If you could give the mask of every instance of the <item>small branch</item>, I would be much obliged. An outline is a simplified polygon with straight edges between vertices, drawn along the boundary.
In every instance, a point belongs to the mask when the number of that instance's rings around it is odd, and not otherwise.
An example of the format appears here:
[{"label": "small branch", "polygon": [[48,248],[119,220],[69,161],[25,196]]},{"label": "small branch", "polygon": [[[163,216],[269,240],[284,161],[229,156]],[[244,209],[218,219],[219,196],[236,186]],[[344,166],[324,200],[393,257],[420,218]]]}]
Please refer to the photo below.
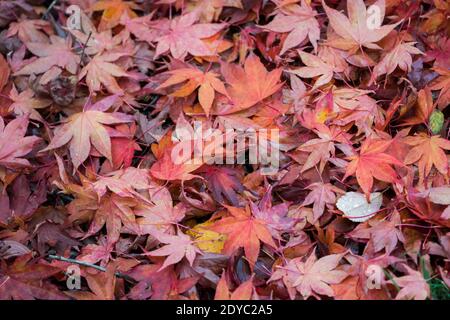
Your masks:
[{"label": "small branch", "polygon": [[43,16],[46,20],[48,17],[48,15],[49,13],[58,1],[59,0],[53,0],[51,4],[48,7],[43,15]]},{"label": "small branch", "polygon": [[85,55],[85,50],[90,39],[92,35],[92,32],[89,32],[89,34],[84,44],[82,44],[79,42],[82,46],[82,51],[79,62],[77,66],[77,70],[76,74],[77,82],[75,86],[74,93],[76,97],[77,89],[77,85],[79,81],[78,76],[79,70],[80,72],[81,65]]},{"label": "small branch", "polygon": [[8,282],[10,280],[10,276],[6,276],[6,279],[0,284],[0,288],[4,286],[2,285],[5,285],[7,281]]},{"label": "small branch", "polygon": [[53,255],[49,255],[48,257],[53,260],[57,260],[65,262],[77,264],[82,266],[89,267],[96,269],[103,272],[106,272],[106,268],[93,264],[87,262],[81,261],[75,259],[67,258],[61,256]]},{"label": "small branch", "polygon": [[49,21],[55,30],[57,35],[63,38],[66,38],[67,34],[66,33],[62,27],[54,18],[50,13],[50,12],[56,4],[59,1],[57,0],[53,0],[46,10],[43,15],[43,19]]},{"label": "small branch", "polygon": [[[52,260],[57,260],[69,263],[80,265],[86,267],[94,268],[95,269],[104,272],[106,272],[106,268],[93,264],[87,262],[81,261],[75,259],[67,258],[61,256],[55,255],[50,255],[52,254],[48,255],[48,258]],[[121,278],[122,278],[131,282],[135,282],[135,280],[130,277],[119,272],[115,272],[115,276]]]},{"label": "small branch", "polygon": [[50,22],[55,30],[57,35],[63,38],[66,38],[67,36],[67,34],[62,27],[55,19],[52,15],[48,15],[47,17]]},{"label": "small branch", "polygon": [[85,50],[90,39],[92,35],[92,31],[90,32],[89,32],[88,36],[84,44],[80,43],[82,46],[82,50],[79,63],[77,67],[77,73],[79,72],[82,61],[84,59],[85,55]]},{"label": "small branch", "polygon": [[385,270],[383,270],[383,271],[385,275],[391,282],[394,286],[396,288],[397,292],[401,290],[400,286],[397,284],[393,277],[390,273],[389,271]]}]

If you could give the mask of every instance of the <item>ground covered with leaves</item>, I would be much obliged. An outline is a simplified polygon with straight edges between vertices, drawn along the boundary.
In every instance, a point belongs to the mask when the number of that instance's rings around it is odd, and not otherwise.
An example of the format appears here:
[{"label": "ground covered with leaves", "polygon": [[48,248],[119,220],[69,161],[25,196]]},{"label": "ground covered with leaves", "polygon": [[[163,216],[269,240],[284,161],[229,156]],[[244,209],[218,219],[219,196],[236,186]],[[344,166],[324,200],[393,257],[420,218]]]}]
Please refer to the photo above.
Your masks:
[{"label": "ground covered with leaves", "polygon": [[[161,0],[157,1],[87,0],[14,0],[0,3],[0,299],[423,299],[450,299],[450,215],[448,107],[450,99],[450,2],[443,0],[323,0]],[[225,142],[205,138],[214,129],[223,132],[224,128],[233,129],[232,143],[251,129],[267,133],[242,148],[232,146],[231,152],[244,156],[230,162],[208,161],[193,151],[180,162],[172,156],[181,145],[213,150],[218,160],[225,153]],[[251,147],[257,145],[278,151],[277,171],[266,173],[267,157],[252,161]],[[202,139],[195,138],[199,123]]]}]

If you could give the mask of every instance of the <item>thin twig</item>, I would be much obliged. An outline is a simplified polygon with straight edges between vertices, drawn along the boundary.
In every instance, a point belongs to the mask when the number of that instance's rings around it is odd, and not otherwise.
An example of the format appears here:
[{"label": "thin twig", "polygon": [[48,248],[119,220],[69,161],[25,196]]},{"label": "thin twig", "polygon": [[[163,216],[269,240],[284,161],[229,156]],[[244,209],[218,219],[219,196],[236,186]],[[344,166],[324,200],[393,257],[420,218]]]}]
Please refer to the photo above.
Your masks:
[{"label": "thin twig", "polygon": [[391,282],[393,284],[397,291],[400,291],[401,289],[399,285],[398,285],[391,274],[388,270],[384,270],[383,268],[383,271],[385,275]]},{"label": "thin twig", "polygon": [[90,32],[89,32],[88,36],[84,44],[81,44],[81,41],[80,43],[82,46],[82,50],[79,62],[77,66],[76,76],[77,78],[77,82],[75,86],[74,91],[75,97],[77,93],[77,85],[79,81],[78,77],[78,73],[80,72],[82,62],[84,58],[85,54],[85,50],[90,39],[92,35],[92,31]]},{"label": "thin twig", "polygon": [[47,19],[51,24],[56,32],[56,34],[60,37],[65,39],[67,36],[67,34],[62,27],[55,19],[52,15],[47,15]]},{"label": "thin twig", "polygon": [[92,31],[90,32],[89,32],[88,36],[84,44],[82,44],[82,50],[79,63],[77,67],[77,73],[79,72],[82,61],[84,58],[85,54],[85,50],[90,39],[92,35]]},{"label": "thin twig", "polygon": [[[62,257],[64,256],[52,255],[51,254],[47,256],[49,259],[62,261],[65,262],[79,265],[87,267],[90,267],[103,272],[106,272],[106,268],[97,265],[82,261],[74,259],[68,258]],[[136,282],[132,278],[119,272],[115,272],[115,276],[121,278],[134,282]]]},{"label": "thin twig", "polygon": [[49,13],[58,1],[59,0],[53,0],[51,4],[48,7],[43,15],[44,19],[47,19],[48,17],[48,15]]}]

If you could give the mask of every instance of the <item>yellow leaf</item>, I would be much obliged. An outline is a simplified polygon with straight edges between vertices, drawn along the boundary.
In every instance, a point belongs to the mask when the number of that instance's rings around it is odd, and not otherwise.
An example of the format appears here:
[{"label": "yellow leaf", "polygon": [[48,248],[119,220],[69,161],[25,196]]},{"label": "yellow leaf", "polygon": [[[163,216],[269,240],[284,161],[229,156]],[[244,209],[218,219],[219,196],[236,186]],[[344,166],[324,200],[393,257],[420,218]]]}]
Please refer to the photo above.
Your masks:
[{"label": "yellow leaf", "polygon": [[196,240],[196,244],[202,251],[212,253],[217,253],[217,254],[221,253],[224,245],[225,236],[217,232],[212,231],[207,229],[213,222],[203,222],[205,223],[198,224],[193,228],[186,233]]}]

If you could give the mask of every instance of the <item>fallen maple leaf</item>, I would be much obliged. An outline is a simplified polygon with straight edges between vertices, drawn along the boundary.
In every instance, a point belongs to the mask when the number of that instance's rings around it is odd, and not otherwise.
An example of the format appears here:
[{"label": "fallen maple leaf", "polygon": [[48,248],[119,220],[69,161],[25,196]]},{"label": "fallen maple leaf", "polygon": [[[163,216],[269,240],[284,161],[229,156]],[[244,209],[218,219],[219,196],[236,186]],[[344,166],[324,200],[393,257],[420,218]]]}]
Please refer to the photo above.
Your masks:
[{"label": "fallen maple leaf", "polygon": [[360,280],[357,276],[349,276],[341,282],[337,284],[332,284],[331,287],[333,289],[334,295],[334,299],[337,300],[360,300],[361,297],[358,293],[358,284]]},{"label": "fallen maple leaf", "polygon": [[20,21],[14,22],[10,24],[7,34],[8,37],[13,37],[11,36],[17,35],[20,40],[24,43],[32,42],[45,43],[49,42],[48,38],[44,32],[50,33],[51,27],[50,22],[36,19],[21,19]]},{"label": "fallen maple leaf", "polygon": [[0,165],[11,168],[23,166],[29,166],[30,164],[28,160],[22,158],[31,151],[36,144],[42,139],[35,136],[29,136],[25,137],[28,125],[28,116],[23,116],[15,119],[10,122],[5,126],[4,119],[0,116]]},{"label": "fallen maple leaf", "polygon": [[69,150],[74,166],[74,171],[84,162],[89,155],[91,148],[91,142],[95,149],[112,162],[111,147],[111,140],[105,125],[131,122],[133,118],[125,114],[116,112],[112,113],[108,113],[104,112],[114,103],[117,97],[113,96],[115,100],[111,102],[109,98],[104,99],[89,107],[86,107],[84,111],[75,114],[66,119],[64,124],[57,128],[55,136],[47,147],[40,152],[43,152],[61,147],[70,142],[70,146]]},{"label": "fallen maple leaf", "polygon": [[150,205],[148,201],[144,202],[140,201],[138,206],[135,209],[135,214],[140,217],[136,219],[140,229],[143,234],[152,234],[155,232],[164,232],[169,233],[174,230],[173,227],[185,217],[186,209],[181,202],[180,204],[174,205],[170,192],[164,187],[149,188],[150,201],[155,205]]},{"label": "fallen maple leaf", "polygon": [[[45,202],[47,198],[46,189],[43,182],[36,185],[32,186],[30,181],[23,173],[17,177],[14,174],[14,180],[11,187],[11,194],[9,198],[6,192],[0,204],[2,209],[0,211],[0,225],[6,226],[15,223],[23,223],[23,221],[27,221],[35,214],[37,209]],[[15,170],[23,168],[23,165],[9,166]]]},{"label": "fallen maple leaf", "polygon": [[228,236],[225,243],[223,251],[226,254],[230,255],[242,246],[250,265],[252,269],[259,255],[260,245],[260,241],[276,249],[276,246],[268,229],[265,222],[259,219],[255,218],[251,215],[250,208],[246,207],[245,209],[226,206],[227,210],[232,215],[229,217],[223,218],[212,226],[210,229],[217,232],[225,234]]},{"label": "fallen maple leaf", "polygon": [[128,168],[112,172],[105,176],[99,177],[97,181],[93,183],[93,187],[99,198],[103,197],[108,190],[122,197],[130,197],[137,196],[138,191],[146,190],[153,187],[148,175],[148,170],[131,167]]},{"label": "fallen maple leaf", "polygon": [[296,265],[298,270],[300,273],[299,277],[294,281],[293,286],[305,297],[309,297],[313,291],[317,293],[332,296],[334,293],[332,289],[328,284],[335,284],[340,282],[347,276],[346,272],[338,270],[334,270],[338,264],[342,256],[341,254],[331,255],[323,257],[318,260],[317,259],[314,251],[303,264],[302,261]]},{"label": "fallen maple leaf", "polygon": [[442,37],[432,45],[432,48],[426,52],[426,58],[435,61],[434,66],[435,67],[446,68],[450,67],[450,63],[447,58],[449,50],[450,50],[450,39],[445,37]]},{"label": "fallen maple leaf", "polygon": [[158,159],[152,166],[150,170],[151,175],[156,178],[162,180],[166,180],[171,181],[176,180],[185,181],[193,179],[196,176],[190,173],[191,172],[199,168],[203,163],[194,159],[187,159],[186,161],[179,163],[172,155],[171,148],[163,154],[162,158]]},{"label": "fallen maple leaf", "polygon": [[414,270],[406,265],[403,266],[407,271],[407,275],[399,277],[395,277],[389,282],[397,285],[401,287],[395,299],[398,300],[412,300],[425,300],[430,297],[430,287],[427,282],[419,271]]},{"label": "fallen maple leaf", "polygon": [[424,133],[420,133],[417,135],[404,138],[405,143],[413,147],[406,156],[404,162],[406,165],[416,163],[419,170],[419,177],[421,182],[429,174],[433,165],[444,177],[448,172],[448,161],[444,150],[450,150],[450,141],[442,138],[436,135],[431,137]]},{"label": "fallen maple leaf", "polygon": [[97,55],[83,68],[78,76],[79,80],[80,80],[86,76],[86,82],[91,92],[94,93],[101,90],[101,85],[104,85],[108,91],[114,94],[122,94],[123,91],[118,84],[115,77],[129,77],[129,74],[116,64],[112,63],[121,57],[127,55],[126,53],[104,53],[106,54]]},{"label": "fallen maple leaf", "polygon": [[437,73],[439,73],[440,76],[431,83],[430,86],[431,90],[438,90],[440,91],[438,99],[438,105],[440,109],[444,109],[450,102],[450,71],[446,69],[436,67],[435,69]]},{"label": "fallen maple leaf", "polygon": [[36,235],[37,243],[37,248],[40,254],[45,255],[46,249],[46,244],[50,244],[52,246],[56,248],[56,253],[60,254],[64,253],[64,250],[73,246],[81,245],[80,243],[68,236],[61,225],[49,222],[43,222],[37,226],[33,233]]},{"label": "fallen maple leaf", "polygon": [[182,68],[167,72],[171,75],[167,80],[157,88],[160,89],[175,85],[187,81],[183,86],[172,93],[173,96],[180,97],[185,97],[189,95],[198,88],[198,99],[207,116],[209,115],[214,99],[216,91],[228,97],[228,94],[222,81],[218,79],[219,75],[211,71],[203,72],[200,70],[192,68]]},{"label": "fallen maple leaf", "polygon": [[229,201],[233,206],[237,206],[239,203],[238,199],[237,194],[243,191],[244,189],[239,179],[240,175],[238,171],[234,169],[226,167],[204,166],[197,172],[200,174],[204,174],[206,180],[209,188],[210,188],[216,201],[223,204],[225,199]]},{"label": "fallen maple leaf", "polygon": [[180,295],[194,286],[199,279],[196,277],[190,277],[182,279],[178,279],[177,275],[171,265],[161,270],[162,261],[155,264],[147,264],[138,266],[129,272],[127,274],[140,283],[133,287],[129,294],[130,299],[148,299],[149,297],[154,300],[169,299],[176,299],[181,297]]},{"label": "fallen maple leaf", "polygon": [[123,37],[118,36],[113,37],[111,30],[108,30],[98,33],[92,25],[92,30],[87,34],[81,31],[77,30],[70,30],[79,42],[85,44],[85,48],[84,52],[88,55],[93,55],[100,54],[110,51],[108,52],[126,51],[125,48],[120,47]]},{"label": "fallen maple leaf", "polygon": [[122,198],[114,194],[112,195],[103,197],[98,204],[98,205],[94,210],[94,217],[84,238],[90,237],[98,232],[106,225],[108,245],[113,245],[119,240],[122,224],[127,231],[131,231],[136,234],[139,234],[139,227],[136,222],[132,208],[137,204],[134,200],[129,198]]},{"label": "fallen maple leaf", "polygon": [[401,220],[400,216],[398,212],[394,212],[391,217],[390,221],[381,221],[371,228],[370,231],[371,238],[373,242],[374,248],[376,252],[381,251],[383,248],[389,254],[394,250],[396,246],[398,241],[405,242],[404,236],[397,226],[401,224]]},{"label": "fallen maple leaf", "polygon": [[101,266],[105,266],[109,262],[111,258],[111,254],[113,250],[112,245],[108,243],[105,237],[103,237],[97,242],[100,244],[90,244],[84,247],[83,248],[80,254],[77,258],[78,260],[93,264],[100,262]]},{"label": "fallen maple leaf", "polygon": [[302,67],[297,69],[291,70],[289,72],[293,73],[303,78],[313,78],[318,77],[312,89],[315,89],[321,86],[330,82],[333,76],[334,72],[342,72],[343,70],[332,65],[324,61],[317,56],[302,51],[298,51],[301,58],[306,67]]},{"label": "fallen maple leaf", "polygon": [[300,5],[293,5],[285,7],[281,7],[273,20],[269,24],[262,26],[264,29],[281,33],[289,33],[284,41],[283,46],[279,54],[282,55],[288,50],[297,46],[308,37],[309,41],[313,46],[315,51],[317,51],[317,42],[320,38],[320,31],[319,24],[316,18],[317,12],[313,10],[309,2],[302,0]]},{"label": "fallen maple leaf", "polygon": [[214,1],[206,0],[193,0],[191,11],[199,10],[201,12],[200,17],[201,21],[205,21],[209,22],[213,20],[217,20],[225,7],[232,7],[236,8],[243,9],[243,6],[241,0],[212,0]]},{"label": "fallen maple leaf", "polygon": [[272,235],[273,238],[278,239],[282,239],[282,234],[292,231],[297,220],[293,218],[288,215],[289,205],[291,203],[285,202],[276,205],[272,205],[272,195],[271,197],[272,188],[269,188],[264,196],[258,205],[255,205],[252,201],[250,204],[251,211],[255,218],[259,219],[264,222]]},{"label": "fallen maple leaf", "polygon": [[290,82],[291,90],[283,89],[283,100],[288,102],[292,102],[294,106],[296,112],[299,113],[303,110],[306,105],[307,101],[306,87],[302,80],[298,77],[292,74],[290,76]]},{"label": "fallen maple leaf", "polygon": [[[370,247],[365,247],[367,248],[361,256],[355,256],[347,255],[345,260],[349,261],[350,265],[346,270],[351,276],[347,278],[340,284],[344,284],[348,279],[357,279],[357,283],[353,288],[343,286],[337,290],[336,294],[339,294],[339,291],[348,290],[352,293],[357,295],[359,300],[386,300],[391,298],[389,294],[382,285],[385,284],[385,279],[384,274],[378,273],[389,268],[389,266],[402,261],[402,259],[390,255],[385,253],[385,254],[374,256],[373,251]],[[368,283],[376,284],[373,282],[367,282],[373,280],[380,284],[368,287]],[[336,290],[336,286],[332,285],[333,289]],[[372,277],[376,276],[376,280]]]},{"label": "fallen maple leaf", "polygon": [[391,141],[367,138],[361,147],[359,155],[352,156],[348,157],[351,161],[348,165],[345,173],[344,180],[348,177],[356,174],[356,176],[358,183],[364,192],[367,199],[369,199],[374,177],[379,180],[393,183],[393,182],[397,181],[397,174],[391,165],[403,166],[403,163],[392,156],[384,152],[390,145]]},{"label": "fallen maple leaf", "polygon": [[9,107],[11,111],[18,115],[23,115],[30,114],[30,119],[42,122],[45,121],[37,110],[38,109],[45,108],[52,104],[52,100],[48,99],[42,99],[35,97],[35,93],[30,89],[23,91],[19,94],[16,88],[13,86],[10,93],[10,98],[13,102]]},{"label": "fallen maple leaf", "polygon": [[369,29],[369,18],[364,0],[348,0],[347,5],[348,17],[338,11],[327,6],[323,0],[321,1],[329,20],[330,25],[340,38],[327,41],[328,44],[339,49],[348,50],[353,53],[364,47],[371,49],[382,49],[376,43],[382,39],[397,26],[400,22],[396,24],[381,26],[383,19],[384,21],[385,0],[378,0],[372,5],[379,8],[378,20]]},{"label": "fallen maple leaf", "polygon": [[3,89],[8,82],[11,71],[9,66],[3,55],[0,55],[0,91],[3,90]]},{"label": "fallen maple leaf", "polygon": [[97,1],[91,6],[90,10],[95,11],[103,11],[103,12],[99,26],[100,31],[111,29],[119,24],[121,17],[125,16],[129,18],[133,18],[137,17],[136,13],[132,10],[140,9],[139,5],[131,1],[115,0],[100,0],[102,1]]},{"label": "fallen maple leaf", "polygon": [[132,123],[130,128],[127,124],[118,125],[116,128],[117,131],[125,134],[129,137],[115,137],[111,138],[111,151],[113,167],[114,169],[118,169],[122,166],[126,168],[130,167],[134,157],[135,151],[140,151],[142,150],[138,143],[133,138],[135,134],[136,130],[136,124]]},{"label": "fallen maple leaf", "polygon": [[[232,85],[228,90],[230,96],[234,104],[233,108],[226,113],[230,113],[243,110],[249,108],[278,91],[281,87],[280,78],[282,70],[280,69],[276,69],[268,72],[257,56],[252,53],[245,61],[244,68],[236,65],[225,63],[222,64],[221,71],[228,84]],[[248,84],[250,83],[253,85],[249,91]]]},{"label": "fallen maple leaf", "polygon": [[337,117],[333,122],[335,125],[344,126],[353,122],[358,128],[358,134],[365,133],[367,137],[371,131],[371,127],[374,125],[382,125],[384,122],[384,110],[378,105],[376,101],[367,94],[371,91],[349,88],[341,88],[333,91],[332,90],[333,102],[338,112]]},{"label": "fallen maple leaf", "polygon": [[87,274],[86,279],[89,289],[93,292],[79,291],[69,291],[67,294],[72,297],[76,298],[78,300],[115,300],[115,293],[116,279],[115,272],[116,268],[113,264],[109,264],[104,272],[98,272],[94,274]]},{"label": "fallen maple leaf", "polygon": [[319,171],[322,172],[326,164],[335,154],[335,142],[349,144],[349,136],[337,127],[333,126],[331,128],[320,124],[316,124],[316,129],[315,131],[319,137],[318,139],[311,139],[297,148],[298,151],[309,152],[308,157],[302,168],[302,172],[304,172],[319,164]]},{"label": "fallen maple leaf", "polygon": [[381,61],[376,65],[373,71],[372,75],[371,82],[373,82],[380,76],[384,74],[389,75],[398,67],[402,70],[409,72],[411,69],[412,59],[411,54],[423,54],[420,50],[414,47],[415,42],[409,42],[407,43],[400,43],[393,48],[392,50],[385,54]]},{"label": "fallen maple leaf", "polygon": [[242,283],[231,293],[226,280],[225,273],[222,274],[221,278],[217,284],[214,300],[250,300],[251,298],[254,286],[253,285],[253,277],[246,281]]},{"label": "fallen maple leaf", "polygon": [[329,253],[332,254],[337,254],[345,252],[346,250],[345,246],[344,246],[334,240],[336,240],[336,233],[333,225],[329,225],[331,226],[327,226],[325,233],[324,230],[319,227],[316,227],[318,232],[318,237],[319,241],[326,245],[329,249]]},{"label": "fallen maple leaf", "polygon": [[[347,277],[347,273],[344,271],[336,269],[343,255],[339,254],[328,255],[318,259],[314,250],[304,263],[301,258],[296,258],[288,261],[285,267],[276,270],[270,279],[272,281],[283,279],[283,281],[287,287],[295,288],[305,299],[311,296],[324,295],[332,297],[335,293],[329,284],[338,284]],[[291,300],[296,296],[291,293]]]},{"label": "fallen maple leaf", "polygon": [[313,219],[310,223],[314,223],[323,215],[326,205],[335,204],[336,200],[336,195],[334,194],[343,191],[329,183],[313,183],[306,188],[312,190],[305,199],[302,204],[302,206],[313,204]]},{"label": "fallen maple leaf", "polygon": [[146,15],[141,17],[137,17],[133,19],[124,19],[120,22],[125,26],[125,28],[139,39],[145,41],[149,44],[152,44],[159,35],[160,35],[161,31],[158,27],[161,21],[156,20],[152,20],[154,14],[149,14],[151,15]]},{"label": "fallen maple leaf", "polygon": [[160,248],[150,252],[146,253],[146,255],[155,256],[167,256],[163,264],[159,270],[162,270],[168,266],[180,262],[185,256],[192,267],[196,254],[202,254],[202,251],[195,245],[193,240],[189,236],[184,234],[179,231],[177,235],[172,235],[161,233],[154,233],[154,235],[158,240],[166,245]]},{"label": "fallen maple leaf", "polygon": [[434,109],[435,105],[433,104],[433,100],[432,93],[429,87],[425,87],[425,88],[419,91],[417,95],[417,108],[415,108],[415,112],[414,116],[407,118],[403,123],[403,125],[413,125],[422,123],[427,124],[429,121],[430,116]]},{"label": "fallen maple leaf", "polygon": [[53,66],[63,68],[73,74],[76,74],[80,58],[79,56],[72,51],[72,47],[71,36],[65,39],[55,36],[50,37],[51,44],[35,42],[26,43],[27,49],[39,58],[28,64],[18,71],[14,73],[15,76],[22,75],[39,74],[44,73],[40,81],[43,82],[43,79],[50,80],[54,77],[54,71]]},{"label": "fallen maple leaf", "polygon": [[194,24],[198,20],[198,16],[196,12],[192,12],[175,18],[173,20],[165,22],[163,34],[156,38],[154,41],[157,42],[156,50],[154,59],[157,59],[160,55],[165,53],[170,50],[173,57],[179,59],[183,59],[189,53],[194,56],[207,56],[216,54],[201,40],[212,36],[224,28],[227,25],[223,23],[217,24],[205,24],[207,23]]},{"label": "fallen maple leaf", "polygon": [[69,299],[64,294],[57,290],[56,286],[45,280],[51,276],[61,272],[58,268],[51,266],[47,263],[43,262],[31,262],[32,256],[31,253],[16,257],[12,264],[8,266],[3,258],[0,263],[0,299],[5,300],[28,300],[41,299],[64,300]]}]

